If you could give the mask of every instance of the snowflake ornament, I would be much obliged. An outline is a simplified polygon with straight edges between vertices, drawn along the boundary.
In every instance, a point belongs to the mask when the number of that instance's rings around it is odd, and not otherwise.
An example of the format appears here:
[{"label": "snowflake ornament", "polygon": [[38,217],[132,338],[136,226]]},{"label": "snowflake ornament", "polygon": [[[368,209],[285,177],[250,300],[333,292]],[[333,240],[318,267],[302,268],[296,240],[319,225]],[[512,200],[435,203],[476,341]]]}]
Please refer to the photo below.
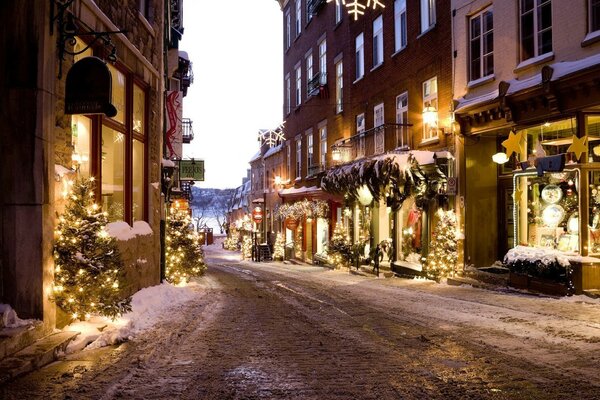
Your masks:
[{"label": "snowflake ornament", "polygon": [[273,129],[265,129],[259,130],[258,134],[258,138],[261,144],[266,144],[271,148],[284,141],[285,141],[285,137],[283,131],[284,126],[286,122],[284,120],[277,128]]},{"label": "snowflake ornament", "polygon": [[354,21],[358,20],[358,15],[364,15],[364,11],[369,8],[376,10],[378,6],[385,9],[385,5],[379,0],[366,0],[366,5],[364,0],[327,0],[328,3],[334,2],[338,5],[344,5],[347,9],[349,14],[354,16]]}]

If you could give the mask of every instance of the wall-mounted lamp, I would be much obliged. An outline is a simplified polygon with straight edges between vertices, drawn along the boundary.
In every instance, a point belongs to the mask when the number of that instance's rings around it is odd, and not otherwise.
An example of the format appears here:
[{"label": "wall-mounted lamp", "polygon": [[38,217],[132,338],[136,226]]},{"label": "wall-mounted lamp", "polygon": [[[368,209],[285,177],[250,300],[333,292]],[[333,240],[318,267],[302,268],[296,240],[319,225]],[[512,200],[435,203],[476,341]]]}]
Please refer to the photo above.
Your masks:
[{"label": "wall-mounted lamp", "polygon": [[281,176],[277,175],[276,177],[275,175],[274,181],[275,185],[279,186],[283,184]]},{"label": "wall-mounted lamp", "polygon": [[493,162],[494,162],[501,165],[509,161],[509,157],[503,152],[499,152],[495,154],[492,157]]},{"label": "wall-mounted lamp", "polygon": [[338,147],[334,147],[332,150],[332,160],[335,162],[339,162],[341,159],[341,152]]},{"label": "wall-mounted lamp", "polygon": [[[116,48],[111,39],[111,34],[126,33],[126,30],[100,32],[94,31],[82,21],[78,19],[77,25],[75,22],[76,17],[68,9],[75,0],[51,0],[50,25],[50,34],[53,35],[54,31],[54,24],[56,20],[59,35],[57,41],[59,64],[59,71],[58,78],[62,79],[62,63],[65,59],[65,54],[75,55],[82,54],[99,41],[106,47],[110,49],[107,59],[112,62],[116,62]],[[79,51],[72,51],[67,49],[75,45],[77,36],[90,36],[93,38],[88,42],[86,47]],[[84,26],[85,30],[78,32],[78,26]]]}]

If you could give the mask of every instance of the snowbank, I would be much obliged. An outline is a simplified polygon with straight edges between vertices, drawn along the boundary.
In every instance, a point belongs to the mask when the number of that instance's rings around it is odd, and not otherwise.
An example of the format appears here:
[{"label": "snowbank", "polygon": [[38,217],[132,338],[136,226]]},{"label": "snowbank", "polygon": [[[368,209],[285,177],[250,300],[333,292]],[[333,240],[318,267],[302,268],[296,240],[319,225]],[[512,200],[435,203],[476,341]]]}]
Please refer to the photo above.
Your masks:
[{"label": "snowbank", "polygon": [[23,326],[30,325],[34,320],[23,320],[18,317],[14,309],[10,305],[6,304],[0,304],[0,328],[15,328]]},{"label": "snowbank", "polygon": [[67,354],[84,349],[95,349],[133,339],[138,335],[151,328],[174,308],[193,299],[197,296],[196,283],[191,283],[185,286],[176,286],[167,283],[143,289],[136,293],[132,298],[132,311],[113,321],[104,317],[94,317],[84,322],[76,322],[64,328],[63,331],[71,331],[80,332],[76,339],[67,347]]},{"label": "snowbank", "polygon": [[518,246],[509,250],[504,259],[505,264],[507,264],[525,261],[530,262],[533,264],[540,260],[545,265],[549,265],[555,263],[555,262],[564,267],[570,267],[569,257],[557,250],[544,248],[539,248],[523,246]]},{"label": "snowbank", "polygon": [[106,230],[110,236],[122,241],[127,241],[136,237],[136,236],[140,236],[151,235],[153,232],[151,228],[146,221],[135,221],[132,228],[129,224],[125,222],[121,221],[117,221],[107,224]]}]

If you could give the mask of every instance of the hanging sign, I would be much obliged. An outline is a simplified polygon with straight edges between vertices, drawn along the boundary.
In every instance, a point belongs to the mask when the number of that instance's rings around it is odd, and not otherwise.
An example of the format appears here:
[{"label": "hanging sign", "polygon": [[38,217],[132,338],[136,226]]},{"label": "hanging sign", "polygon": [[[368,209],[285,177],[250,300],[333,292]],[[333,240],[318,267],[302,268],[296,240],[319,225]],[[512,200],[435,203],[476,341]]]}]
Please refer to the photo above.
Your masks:
[{"label": "hanging sign", "polygon": [[182,153],[183,136],[182,121],[182,97],[180,91],[168,91],[166,98],[166,133],[167,157],[169,159],[181,159]]},{"label": "hanging sign", "polygon": [[112,103],[112,76],[106,64],[99,57],[85,57],[74,64],[67,74],[65,92],[65,114],[104,114],[109,117],[113,117],[117,114],[117,110]]},{"label": "hanging sign", "polygon": [[179,160],[179,180],[182,181],[188,180],[195,181],[204,181],[204,160],[190,160]]},{"label": "hanging sign", "polygon": [[261,207],[255,207],[253,211],[252,210],[252,215],[254,222],[258,224],[258,223],[262,222],[263,218],[263,214],[262,209]]}]

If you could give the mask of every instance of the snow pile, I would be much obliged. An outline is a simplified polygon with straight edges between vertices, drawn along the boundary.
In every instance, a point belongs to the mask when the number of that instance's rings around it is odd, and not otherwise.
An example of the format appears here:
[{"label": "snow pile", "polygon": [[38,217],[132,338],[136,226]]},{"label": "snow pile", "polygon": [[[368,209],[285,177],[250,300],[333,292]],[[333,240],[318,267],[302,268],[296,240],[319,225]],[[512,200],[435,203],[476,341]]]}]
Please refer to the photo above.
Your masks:
[{"label": "snow pile", "polygon": [[128,223],[121,221],[117,221],[107,224],[106,230],[110,236],[115,238],[121,241],[127,241],[139,235],[140,236],[151,235],[153,232],[151,228],[146,221],[135,221],[132,228]]},{"label": "snow pile", "polygon": [[504,264],[511,264],[519,262],[529,262],[533,264],[540,262],[544,265],[550,265],[556,263],[564,267],[570,267],[569,257],[557,250],[546,248],[539,248],[523,246],[518,246],[509,250],[504,259]]},{"label": "snow pile", "polygon": [[0,304],[0,328],[15,328],[23,326],[31,325],[32,320],[21,320],[17,315],[14,309],[10,305],[6,304]]},{"label": "snow pile", "polygon": [[84,348],[93,349],[131,340],[143,332],[152,328],[156,323],[160,321],[176,307],[192,300],[198,295],[196,290],[197,284],[191,283],[185,286],[176,286],[167,283],[143,289],[136,293],[132,298],[132,311],[113,321],[109,318],[101,317],[93,317],[87,321],[79,321],[67,326],[62,330],[80,333],[67,349],[67,353],[75,352]]}]

